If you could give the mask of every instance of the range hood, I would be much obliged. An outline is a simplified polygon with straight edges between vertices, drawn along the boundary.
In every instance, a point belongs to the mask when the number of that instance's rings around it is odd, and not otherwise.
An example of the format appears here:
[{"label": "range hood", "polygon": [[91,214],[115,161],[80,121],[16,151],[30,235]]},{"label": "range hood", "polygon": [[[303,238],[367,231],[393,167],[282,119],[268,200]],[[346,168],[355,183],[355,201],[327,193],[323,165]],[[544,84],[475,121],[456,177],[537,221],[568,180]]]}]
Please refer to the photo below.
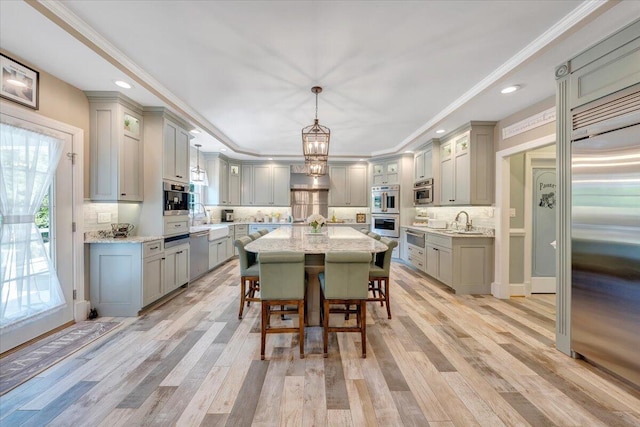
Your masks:
[{"label": "range hood", "polygon": [[304,173],[291,173],[290,178],[290,188],[293,190],[329,190],[330,184],[329,175],[323,175],[319,177],[315,177],[309,176]]}]

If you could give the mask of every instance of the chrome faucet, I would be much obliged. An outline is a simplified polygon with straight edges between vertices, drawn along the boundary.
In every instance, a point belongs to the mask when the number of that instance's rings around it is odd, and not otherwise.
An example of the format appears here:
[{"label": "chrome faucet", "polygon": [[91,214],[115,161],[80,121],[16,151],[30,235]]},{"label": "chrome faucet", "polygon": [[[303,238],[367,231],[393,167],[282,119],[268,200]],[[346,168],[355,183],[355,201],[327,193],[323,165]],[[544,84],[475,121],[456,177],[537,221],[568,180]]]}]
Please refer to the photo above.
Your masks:
[{"label": "chrome faucet", "polygon": [[472,222],[469,218],[469,216],[467,212],[465,211],[460,211],[456,216],[455,221],[458,222],[461,214],[465,214],[467,220],[465,226],[465,231],[471,231],[472,227]]},{"label": "chrome faucet", "polygon": [[196,212],[196,208],[198,205],[202,207],[203,214],[204,214],[206,218],[207,214],[207,213],[205,205],[199,202],[195,203],[193,203],[193,206],[192,211],[193,209],[191,224],[192,226],[195,225],[195,221],[197,213]]}]

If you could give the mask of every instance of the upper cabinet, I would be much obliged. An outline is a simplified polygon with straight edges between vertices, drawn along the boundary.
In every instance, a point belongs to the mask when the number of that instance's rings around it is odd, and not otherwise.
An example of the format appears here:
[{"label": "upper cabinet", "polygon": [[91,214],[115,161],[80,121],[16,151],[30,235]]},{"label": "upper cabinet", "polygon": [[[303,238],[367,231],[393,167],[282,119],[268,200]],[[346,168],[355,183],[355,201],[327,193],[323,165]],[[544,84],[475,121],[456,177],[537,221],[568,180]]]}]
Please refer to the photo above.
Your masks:
[{"label": "upper cabinet", "polygon": [[229,169],[228,162],[222,158],[217,156],[210,158],[208,157],[206,161],[206,167],[208,179],[208,185],[206,188],[206,199],[205,203],[209,205],[230,205],[229,194]]},{"label": "upper cabinet", "polygon": [[236,206],[241,205],[241,168],[240,164],[229,162],[229,172],[228,177],[229,187],[229,205]]},{"label": "upper cabinet", "polygon": [[429,179],[433,178],[433,144],[431,143],[419,151],[415,153],[414,158],[414,183],[425,179]]},{"label": "upper cabinet", "polygon": [[241,204],[248,206],[290,206],[290,165],[262,164],[243,164],[241,170],[242,177],[241,186]]},{"label": "upper cabinet", "polygon": [[400,179],[399,162],[398,160],[391,160],[387,161],[382,161],[378,163],[373,163],[372,184],[374,185],[399,184]]},{"label": "upper cabinet", "polygon": [[118,92],[86,92],[90,105],[90,196],[92,200],[109,201],[143,201],[144,161],[142,107]]},{"label": "upper cabinet", "polygon": [[494,154],[493,135],[495,122],[472,122],[464,130],[455,132],[449,137],[443,138],[439,148],[440,157],[440,178],[438,183],[440,190],[440,205],[492,205],[494,198]]},{"label": "upper cabinet", "polygon": [[330,182],[329,201],[330,206],[366,207],[368,205],[367,200],[368,193],[367,182],[367,169],[365,165],[359,164],[352,165],[329,165]]},{"label": "upper cabinet", "polygon": [[163,145],[164,149],[163,162],[163,179],[189,185],[190,180],[189,169],[190,162],[189,159],[189,146],[190,136],[187,130],[166,118],[164,122]]}]

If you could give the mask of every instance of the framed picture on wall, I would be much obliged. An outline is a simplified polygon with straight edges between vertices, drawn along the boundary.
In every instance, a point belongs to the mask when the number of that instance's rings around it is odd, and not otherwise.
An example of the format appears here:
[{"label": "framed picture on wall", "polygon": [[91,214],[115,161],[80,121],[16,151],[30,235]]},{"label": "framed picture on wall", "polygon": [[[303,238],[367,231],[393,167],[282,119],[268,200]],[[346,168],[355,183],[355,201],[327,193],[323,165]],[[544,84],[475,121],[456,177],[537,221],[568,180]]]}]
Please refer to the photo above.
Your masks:
[{"label": "framed picture on wall", "polygon": [[37,110],[39,106],[39,72],[32,69],[0,53],[0,66],[2,74],[2,78],[0,84],[0,96],[28,107]]}]

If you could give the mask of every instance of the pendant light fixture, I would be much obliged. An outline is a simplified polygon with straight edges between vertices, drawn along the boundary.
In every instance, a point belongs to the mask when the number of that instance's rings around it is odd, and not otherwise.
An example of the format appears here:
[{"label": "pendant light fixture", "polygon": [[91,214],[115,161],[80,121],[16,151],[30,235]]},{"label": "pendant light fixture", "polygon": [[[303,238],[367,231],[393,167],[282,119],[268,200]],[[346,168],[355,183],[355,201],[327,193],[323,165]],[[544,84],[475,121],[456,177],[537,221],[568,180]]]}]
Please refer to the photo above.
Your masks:
[{"label": "pendant light fixture", "polygon": [[190,171],[191,173],[191,182],[197,185],[201,185],[206,186],[208,185],[206,171],[199,166],[199,149],[201,146],[201,144],[195,144],[197,152],[197,163],[196,167],[192,167]]},{"label": "pendant light fixture", "polygon": [[330,138],[330,129],[319,124],[318,117],[318,94],[322,92],[322,87],[315,86],[310,89],[316,96],[316,107],[314,124],[306,127],[302,129],[302,138],[303,152],[309,175],[318,176],[326,174],[326,165],[328,157]]}]

